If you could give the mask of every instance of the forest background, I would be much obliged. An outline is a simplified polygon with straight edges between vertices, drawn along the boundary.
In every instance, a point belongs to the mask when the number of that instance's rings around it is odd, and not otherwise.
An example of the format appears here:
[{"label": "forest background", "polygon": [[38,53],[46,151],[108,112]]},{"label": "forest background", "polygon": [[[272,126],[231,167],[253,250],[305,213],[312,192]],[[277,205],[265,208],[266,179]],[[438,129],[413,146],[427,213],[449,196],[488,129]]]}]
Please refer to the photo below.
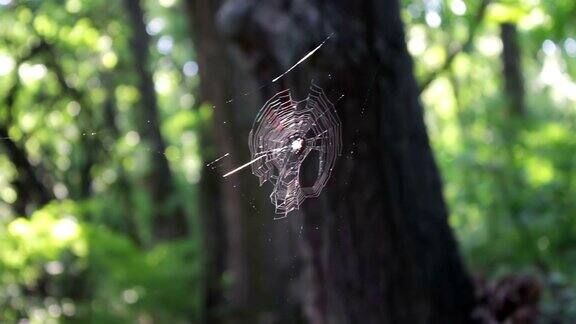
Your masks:
[{"label": "forest background", "polygon": [[[260,63],[244,55],[249,49],[239,47],[218,1],[196,0],[42,0],[0,0],[0,322],[60,323],[73,322],[120,323],[160,323],[238,321],[273,323],[313,321],[314,313],[307,302],[310,256],[301,239],[315,229],[299,211],[282,220],[275,220],[267,186],[257,188],[257,180],[247,169],[240,178],[222,179],[220,175],[248,159],[247,132],[259,108],[275,88],[254,73]],[[576,322],[576,82],[576,3],[572,0],[412,0],[402,0],[398,9],[404,25],[405,44],[412,61],[432,150],[441,174],[450,223],[468,274],[477,281],[494,283],[505,278],[531,278],[541,290],[538,303],[539,315],[545,322]],[[330,35],[320,33],[310,45],[296,46],[282,38],[290,59],[280,65],[288,67]],[[347,88],[324,88],[338,109],[340,97],[355,96],[364,103],[376,92],[369,81],[361,94],[349,94]],[[339,63],[310,58],[316,64],[337,68]],[[366,63],[366,73],[383,73],[378,65]],[[350,43],[334,34],[328,42]],[[227,152],[232,156],[214,164],[210,163]],[[355,158],[352,151],[337,162]],[[228,75],[227,86],[216,86]],[[297,68],[306,71],[307,61]]]}]

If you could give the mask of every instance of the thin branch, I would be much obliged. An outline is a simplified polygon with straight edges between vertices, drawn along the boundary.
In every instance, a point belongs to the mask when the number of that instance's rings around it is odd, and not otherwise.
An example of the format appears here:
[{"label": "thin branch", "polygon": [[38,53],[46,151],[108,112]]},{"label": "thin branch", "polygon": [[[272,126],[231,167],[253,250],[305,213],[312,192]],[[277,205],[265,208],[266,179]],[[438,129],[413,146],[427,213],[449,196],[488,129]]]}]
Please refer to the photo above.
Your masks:
[{"label": "thin branch", "polygon": [[430,74],[420,85],[419,90],[419,94],[425,91],[428,86],[451,66],[454,60],[459,53],[469,51],[481,23],[482,22],[486,12],[486,9],[491,0],[483,0],[476,14],[471,26],[467,39],[459,46],[452,50],[446,59],[443,65],[435,71]]}]

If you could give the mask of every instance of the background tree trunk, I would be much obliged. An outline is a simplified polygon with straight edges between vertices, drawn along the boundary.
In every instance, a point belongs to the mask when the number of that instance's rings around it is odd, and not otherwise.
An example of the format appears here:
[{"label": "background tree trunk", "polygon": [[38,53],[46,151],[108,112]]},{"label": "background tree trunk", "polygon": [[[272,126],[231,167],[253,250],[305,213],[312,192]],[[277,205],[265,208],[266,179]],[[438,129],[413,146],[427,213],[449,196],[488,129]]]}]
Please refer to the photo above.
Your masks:
[{"label": "background tree trunk", "polygon": [[319,52],[279,82],[264,88],[267,97],[280,89],[290,87],[300,99],[305,97],[312,79],[321,85],[336,104],[343,126],[344,150],[331,179],[320,198],[308,200],[303,204],[307,248],[314,285],[305,304],[308,317],[314,323],[461,323],[469,321],[473,303],[473,289],[460,260],[456,244],[449,226],[438,173],[429,144],[410,57],[407,53],[397,0],[373,1],[279,1],[228,0],[219,12],[220,26],[252,63],[254,74],[262,84],[270,84],[270,80],[284,71],[329,35],[334,35]]},{"label": "background tree trunk", "polygon": [[[254,297],[257,293],[256,289],[250,289],[252,279],[248,276],[256,271],[249,269],[247,250],[245,246],[246,230],[242,223],[243,206],[241,194],[233,185],[221,185],[222,179],[216,171],[205,168],[203,174],[203,182],[210,186],[203,188],[203,222],[205,230],[205,248],[225,249],[226,255],[220,254],[224,251],[212,250],[212,255],[206,255],[209,262],[206,270],[215,272],[208,275],[207,303],[209,320],[216,320],[212,307],[224,305],[224,292],[220,286],[223,273],[227,270],[232,281],[226,296],[229,308],[226,317],[238,320],[243,317],[236,313],[242,309],[246,310],[254,306]],[[234,93],[231,79],[234,73],[230,59],[214,28],[213,15],[218,2],[207,0],[187,1],[192,24],[191,29],[196,46],[201,81],[200,98],[213,106],[213,127],[204,127],[203,141],[213,140],[219,150],[212,156],[213,160],[229,152],[230,157],[221,160],[223,169],[232,169],[239,161],[236,154],[237,148],[234,143],[230,109],[223,109],[227,99],[232,97]],[[236,175],[227,181],[237,182],[240,175]],[[223,199],[209,198],[217,192]],[[213,215],[209,214],[210,209],[215,209]],[[224,217],[222,221],[214,217]],[[221,241],[226,237],[226,245]],[[224,234],[218,238],[212,237]],[[219,205],[208,206],[215,203]]]},{"label": "background tree trunk", "polygon": [[146,32],[146,28],[143,11],[139,0],[125,0],[124,3],[127,9],[132,25],[131,49],[134,57],[135,67],[139,77],[140,109],[137,122],[139,132],[144,140],[150,147],[150,164],[146,182],[153,203],[153,235],[156,240],[172,239],[186,236],[188,232],[186,216],[180,201],[175,201],[179,197],[175,197],[175,183],[167,160],[164,154],[166,147],[160,128],[160,118],[155,89],[149,67],[148,57],[149,51],[149,36]]},{"label": "background tree trunk", "polygon": [[[238,57],[228,48],[216,29],[215,16],[222,1],[206,0],[188,0],[186,3],[190,18],[190,29],[195,45],[199,67],[201,100],[213,106],[213,125],[203,127],[202,137],[206,147],[218,147],[211,157],[206,150],[203,155],[210,157],[205,161],[205,165],[227,153],[227,157],[203,169],[202,180],[202,220],[205,232],[204,243],[207,263],[205,269],[208,273],[206,290],[208,311],[207,322],[221,321],[222,305],[228,306],[223,320],[235,323],[294,323],[298,313],[298,299],[292,299],[288,292],[292,283],[289,278],[297,260],[293,254],[295,243],[292,230],[286,231],[286,223],[273,222],[272,207],[266,194],[258,188],[258,183],[248,170],[223,179],[221,175],[250,159],[247,144],[247,134],[252,124],[253,119],[262,103],[259,95],[245,95],[245,91],[256,86],[251,77],[239,67]],[[226,290],[221,284],[224,271],[232,280]]]},{"label": "background tree trunk", "polygon": [[509,111],[512,115],[521,116],[525,115],[524,96],[524,87],[521,67],[520,50],[518,42],[518,33],[515,25],[510,23],[503,23],[501,26],[501,37],[503,45],[502,58],[504,83],[505,87],[505,93],[508,100]]}]

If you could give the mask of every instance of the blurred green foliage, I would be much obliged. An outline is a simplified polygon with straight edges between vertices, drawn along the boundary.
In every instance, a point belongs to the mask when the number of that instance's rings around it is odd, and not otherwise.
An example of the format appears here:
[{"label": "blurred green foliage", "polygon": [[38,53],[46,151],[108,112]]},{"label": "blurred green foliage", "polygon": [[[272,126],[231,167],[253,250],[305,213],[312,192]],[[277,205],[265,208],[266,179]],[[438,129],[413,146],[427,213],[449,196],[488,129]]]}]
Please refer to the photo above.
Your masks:
[{"label": "blurred green foliage", "polygon": [[[8,133],[0,144],[3,154],[9,140],[22,150],[54,197],[47,205],[25,197],[24,175],[10,155],[0,154],[0,322],[12,323],[27,317],[33,323],[83,322],[110,323],[144,322],[173,323],[195,320],[200,316],[201,236],[197,229],[198,182],[203,153],[198,137],[199,128],[211,118],[211,107],[197,102],[195,95],[199,80],[187,22],[180,0],[145,1],[146,29],[151,38],[151,69],[157,95],[162,134],[168,144],[165,152],[152,152],[137,130],[138,82],[129,41],[132,29],[121,1],[90,0],[0,0],[0,128]],[[425,87],[422,96],[433,147],[442,172],[452,222],[471,272],[493,278],[509,273],[528,272],[538,275],[545,285],[544,317],[569,322],[576,322],[576,179],[576,135],[576,1],[513,0],[491,1],[482,12],[483,1],[457,0],[402,0],[408,48],[414,58],[416,76]],[[141,178],[151,166],[151,154],[164,154],[176,178],[176,199],[184,203],[194,230],[190,238],[167,242],[154,242],[151,229],[150,201]],[[503,83],[500,23],[513,23],[519,29],[522,73],[525,84],[526,113],[520,117],[510,114]],[[83,193],[84,167],[89,166],[90,195]]]},{"label": "blurred green foliage", "polygon": [[[197,108],[194,90],[198,84],[197,69],[187,29],[187,19],[175,1],[145,1],[147,29],[151,41],[150,64],[157,95],[163,136],[167,144],[166,152],[153,152],[139,134],[137,117],[140,77],[134,69],[130,40],[132,27],[122,2],[65,0],[31,1],[2,0],[0,7],[0,129],[5,129],[8,137],[1,140],[0,147],[4,154],[10,141],[26,155],[40,180],[51,192],[54,200],[44,206],[26,195],[25,175],[9,153],[0,155],[0,323],[14,323],[26,318],[32,323],[86,322],[103,323],[173,323],[195,321],[201,314],[199,235],[167,242],[154,242],[151,229],[150,200],[142,175],[151,167],[151,154],[165,155],[174,174],[177,190],[173,196],[185,205],[190,223],[196,225],[197,203],[196,193],[201,162],[197,131],[199,126],[210,118],[209,108]],[[83,193],[83,177],[90,177],[89,194]]]},{"label": "blurred green foliage", "polygon": [[[431,74],[435,77],[422,94],[429,129],[435,153],[441,169],[453,227],[458,235],[463,253],[473,274],[496,278],[506,274],[527,272],[538,276],[544,285],[543,319],[576,322],[576,199],[576,135],[576,18],[576,3],[570,0],[550,1],[489,1],[482,17],[477,17],[483,1],[405,1],[404,17],[407,23],[408,47],[414,57],[417,74],[420,80],[427,80]],[[500,29],[501,23],[512,23],[518,27],[521,71],[524,79],[526,113],[520,116],[511,113],[504,86]],[[450,65],[443,65],[452,52],[457,53]],[[460,48],[471,36],[470,47]]]},{"label": "blurred green foliage", "polygon": [[185,318],[193,312],[198,312],[199,302],[197,290],[199,272],[196,242],[184,241],[159,244],[153,248],[143,251],[124,235],[110,230],[103,226],[91,224],[77,218],[78,209],[73,202],[66,201],[61,203],[53,203],[33,213],[29,219],[18,218],[4,225],[0,233],[1,250],[0,255],[0,301],[3,321],[14,322],[21,318],[28,318],[33,322],[43,323],[56,322],[62,315],[76,320],[109,323],[135,322],[149,317],[164,323]]}]

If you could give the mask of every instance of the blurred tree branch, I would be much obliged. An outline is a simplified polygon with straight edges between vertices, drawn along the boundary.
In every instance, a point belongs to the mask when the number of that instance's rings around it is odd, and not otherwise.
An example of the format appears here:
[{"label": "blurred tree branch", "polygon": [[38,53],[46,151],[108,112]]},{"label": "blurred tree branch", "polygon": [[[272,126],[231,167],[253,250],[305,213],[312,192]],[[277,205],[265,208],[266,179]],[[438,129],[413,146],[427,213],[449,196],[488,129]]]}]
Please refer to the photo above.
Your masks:
[{"label": "blurred tree branch", "polygon": [[[9,122],[0,124],[0,137],[5,148],[9,158],[15,166],[20,176],[14,183],[17,190],[17,201],[15,205],[15,211],[20,215],[25,215],[26,210],[26,206],[29,202],[34,200],[41,205],[48,203],[54,196],[51,190],[51,185],[46,183],[47,177],[42,176],[42,168],[31,164],[24,149],[19,147],[17,143],[9,136]],[[20,86],[20,81],[16,74],[14,83],[9,90],[5,100],[5,104],[8,112],[9,117],[13,109]],[[16,67],[38,55],[46,46],[45,42],[40,42],[29,50],[29,52],[17,59],[15,63]]]},{"label": "blurred tree branch", "polygon": [[[88,100],[83,92],[70,85],[66,80],[66,75],[62,67],[58,62],[58,55],[54,47],[47,42],[43,40],[46,45],[44,48],[48,58],[46,62],[47,67],[51,69],[55,74],[59,85],[66,93],[82,107],[79,119],[81,127],[85,133],[87,126],[91,124],[93,120],[92,110],[88,108],[90,106]],[[84,155],[84,159],[80,169],[80,181],[79,188],[80,198],[85,198],[89,196],[91,189],[92,176],[90,171],[96,162],[96,154],[98,150],[94,149],[100,147],[99,142],[94,136],[83,135],[80,139]]]},{"label": "blurred tree branch", "polygon": [[443,65],[436,70],[430,73],[421,83],[419,87],[419,94],[425,91],[429,85],[450,67],[458,54],[469,51],[474,40],[477,32],[485,15],[487,6],[492,0],[482,0],[482,1],[478,10],[472,21],[468,35],[467,39],[459,46],[451,50]]}]

